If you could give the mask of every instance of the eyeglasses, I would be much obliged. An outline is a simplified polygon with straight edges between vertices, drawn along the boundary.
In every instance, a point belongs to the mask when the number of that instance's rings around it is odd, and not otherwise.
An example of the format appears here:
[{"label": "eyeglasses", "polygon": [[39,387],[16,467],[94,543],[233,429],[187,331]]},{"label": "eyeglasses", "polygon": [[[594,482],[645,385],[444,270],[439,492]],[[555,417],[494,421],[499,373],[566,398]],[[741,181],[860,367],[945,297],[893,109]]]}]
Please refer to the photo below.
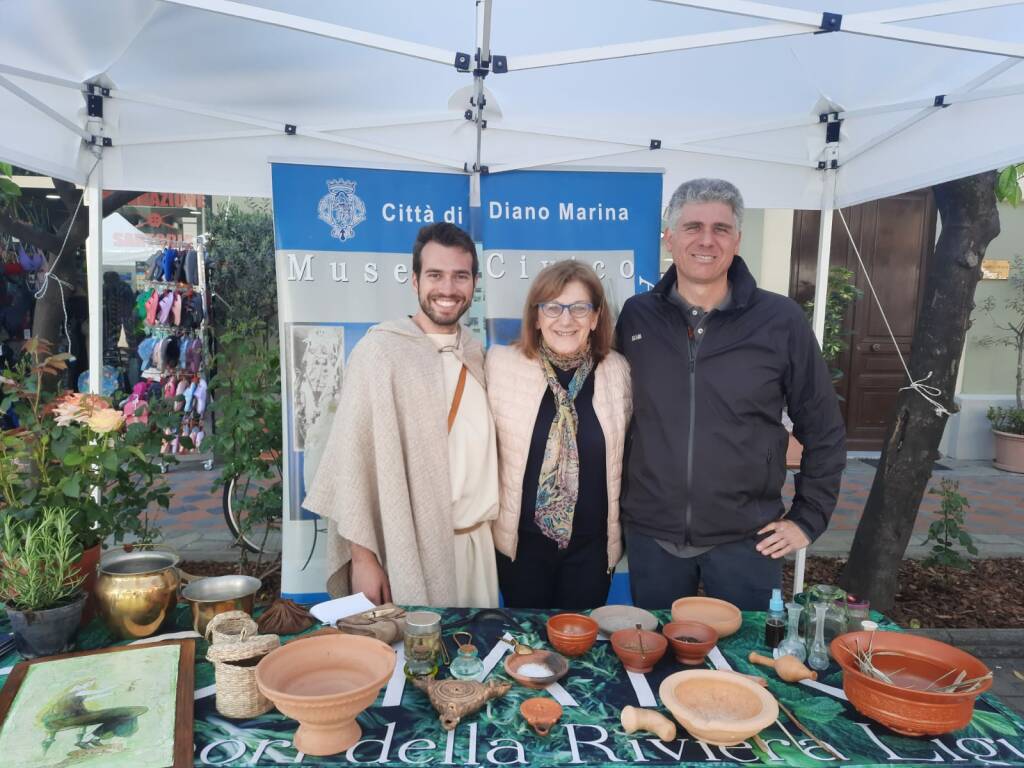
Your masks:
[{"label": "eyeglasses", "polygon": [[562,304],[558,302],[543,302],[536,305],[539,310],[548,318],[553,319],[557,319],[562,316],[563,312],[567,310],[571,316],[576,319],[582,319],[587,317],[594,309],[593,304],[584,302],[577,302],[570,304]]}]

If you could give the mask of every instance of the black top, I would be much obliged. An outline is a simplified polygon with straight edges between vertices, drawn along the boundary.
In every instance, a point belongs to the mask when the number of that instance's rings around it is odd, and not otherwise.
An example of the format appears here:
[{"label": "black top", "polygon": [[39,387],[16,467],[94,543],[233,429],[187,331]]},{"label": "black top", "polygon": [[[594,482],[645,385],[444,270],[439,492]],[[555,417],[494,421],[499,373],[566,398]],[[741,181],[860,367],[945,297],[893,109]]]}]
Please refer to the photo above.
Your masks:
[{"label": "black top", "polygon": [[[595,376],[593,370],[584,383],[575,400],[578,417],[577,441],[580,461],[579,488],[569,547],[607,535],[608,503],[605,442],[602,430],[593,407],[594,385]],[[535,515],[538,481],[548,437],[556,412],[554,395],[547,386],[536,419],[524,475],[519,532],[543,536],[535,521]],[[561,385],[567,389],[575,371],[564,371],[554,368]]]}]

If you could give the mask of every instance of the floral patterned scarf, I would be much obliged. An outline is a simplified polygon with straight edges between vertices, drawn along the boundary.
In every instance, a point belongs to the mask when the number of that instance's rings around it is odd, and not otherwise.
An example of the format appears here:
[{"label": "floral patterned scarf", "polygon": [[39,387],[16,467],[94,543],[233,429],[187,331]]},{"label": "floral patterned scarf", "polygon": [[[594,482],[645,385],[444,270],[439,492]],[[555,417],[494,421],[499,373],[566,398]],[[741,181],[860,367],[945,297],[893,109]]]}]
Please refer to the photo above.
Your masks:
[{"label": "floral patterned scarf", "polygon": [[[553,353],[543,341],[540,348],[540,358],[548,386],[554,395],[556,412],[548,436],[538,483],[537,496],[534,516],[540,531],[555,542],[560,550],[568,546],[571,535],[573,518],[579,490],[579,454],[577,440],[578,417],[574,401],[594,367],[589,343],[572,356]],[[567,391],[561,384],[555,372],[555,367],[565,371],[576,369]]]}]

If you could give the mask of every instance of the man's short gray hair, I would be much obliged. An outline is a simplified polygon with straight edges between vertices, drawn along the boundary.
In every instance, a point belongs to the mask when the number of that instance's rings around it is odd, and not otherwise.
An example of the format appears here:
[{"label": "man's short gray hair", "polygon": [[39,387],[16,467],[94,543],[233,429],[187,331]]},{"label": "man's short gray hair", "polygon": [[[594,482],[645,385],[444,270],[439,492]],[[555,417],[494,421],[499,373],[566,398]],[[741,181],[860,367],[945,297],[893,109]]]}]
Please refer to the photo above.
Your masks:
[{"label": "man's short gray hair", "polygon": [[742,196],[738,189],[731,183],[722,179],[704,178],[698,178],[683,182],[675,191],[670,200],[667,213],[668,228],[674,230],[682,207],[687,203],[721,202],[729,205],[734,214],[738,231],[742,231],[742,223],[744,212],[744,204]]}]

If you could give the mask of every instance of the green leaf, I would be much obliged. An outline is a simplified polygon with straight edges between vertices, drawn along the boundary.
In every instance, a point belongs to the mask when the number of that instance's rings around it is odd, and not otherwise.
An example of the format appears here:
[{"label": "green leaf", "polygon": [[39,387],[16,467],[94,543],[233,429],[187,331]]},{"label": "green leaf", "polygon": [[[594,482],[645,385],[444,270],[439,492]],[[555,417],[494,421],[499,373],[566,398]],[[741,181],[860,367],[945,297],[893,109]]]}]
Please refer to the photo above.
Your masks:
[{"label": "green leaf", "polygon": [[81,492],[80,485],[80,481],[78,475],[71,475],[63,480],[60,484],[59,488],[64,495],[70,498],[78,498]]},{"label": "green leaf", "polygon": [[70,467],[79,466],[83,463],[84,457],[79,451],[71,450],[63,455],[63,462],[65,465]]},{"label": "green leaf", "polygon": [[0,193],[8,197],[20,197],[22,193],[21,188],[9,178],[0,177]]},{"label": "green leaf", "polygon": [[7,176],[13,176],[13,167],[11,164],[4,162],[0,162],[0,174]]},{"label": "green leaf", "polygon": [[102,454],[100,462],[104,468],[110,471],[116,471],[120,466],[120,461],[116,451],[112,450],[108,450]]}]

